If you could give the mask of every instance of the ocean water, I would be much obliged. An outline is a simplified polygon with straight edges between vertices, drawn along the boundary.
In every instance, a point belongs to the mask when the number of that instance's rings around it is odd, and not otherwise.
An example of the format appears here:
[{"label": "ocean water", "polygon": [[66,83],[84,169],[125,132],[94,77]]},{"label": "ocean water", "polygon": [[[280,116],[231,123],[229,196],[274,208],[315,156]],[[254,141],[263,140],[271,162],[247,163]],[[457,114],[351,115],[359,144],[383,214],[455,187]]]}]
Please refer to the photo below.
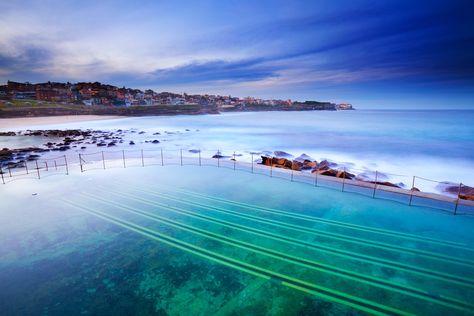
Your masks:
[{"label": "ocean water", "polygon": [[[191,149],[200,149],[210,157],[219,150],[228,156],[235,152],[242,155],[242,160],[249,159],[249,153],[265,151],[271,153],[275,151],[284,151],[296,157],[304,153],[317,160],[328,159],[357,173],[377,170],[387,175],[387,179],[394,182],[401,182],[410,187],[413,175],[439,181],[446,181],[474,186],[474,111],[467,110],[449,111],[427,110],[358,110],[354,111],[270,112],[227,113],[220,115],[153,117],[125,118],[113,120],[34,126],[25,126],[19,129],[32,128],[86,128],[106,130],[129,129],[146,132],[145,134],[129,133],[124,135],[125,142],[110,150],[162,147],[166,150]],[[0,147],[10,147],[45,143],[45,139],[17,138],[2,137],[0,141]],[[418,179],[415,186],[433,191],[440,191],[437,183]],[[77,152],[96,152],[98,147],[93,145],[84,150],[77,150]],[[152,145],[144,141],[158,139],[162,144]],[[128,145],[128,140],[134,140],[138,146],[134,147]],[[161,135],[152,135],[157,132]]]},{"label": "ocean water", "polygon": [[454,216],[423,207],[411,207],[395,202],[247,173],[224,168],[169,165],[93,170],[82,173],[73,167],[69,176],[54,173],[41,179],[20,179],[0,187],[0,309],[4,315],[96,315],[103,314],[180,315],[317,315],[373,314],[468,315],[474,312],[474,224],[472,216]]}]

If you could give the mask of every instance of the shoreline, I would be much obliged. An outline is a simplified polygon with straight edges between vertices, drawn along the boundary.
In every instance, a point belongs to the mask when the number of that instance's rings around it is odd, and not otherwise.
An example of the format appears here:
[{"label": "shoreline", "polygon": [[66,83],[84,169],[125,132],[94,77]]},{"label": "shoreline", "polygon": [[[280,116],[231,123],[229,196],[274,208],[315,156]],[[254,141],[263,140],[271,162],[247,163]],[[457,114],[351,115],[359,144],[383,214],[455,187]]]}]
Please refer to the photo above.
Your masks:
[{"label": "shoreline", "polygon": [[[321,134],[316,145],[310,143],[305,134],[298,146],[288,143],[289,138],[286,132],[269,130],[272,120],[280,121],[288,116],[283,110],[278,113],[264,115],[261,122],[256,123],[250,120],[262,117],[254,112],[227,112],[212,118],[210,115],[191,115],[142,117],[106,116],[45,117],[16,119],[20,127],[13,128],[3,127],[0,119],[0,130],[12,130],[19,131],[23,129],[42,130],[65,130],[76,129],[84,131],[103,131],[95,136],[97,141],[85,140],[83,144],[70,143],[74,154],[92,152],[110,147],[110,150],[131,149],[133,145],[142,146],[146,149],[154,149],[156,144],[165,149],[179,148],[190,149],[201,149],[211,156],[218,150],[223,150],[223,155],[230,155],[235,151],[249,158],[249,151],[264,151],[271,156],[279,152],[294,158],[303,153],[319,161],[327,160],[338,165],[338,168],[346,168],[354,173],[366,173],[373,178],[376,170],[382,178],[395,184],[401,183],[411,187],[412,175],[417,175],[416,187],[439,192],[434,182],[442,182],[441,186],[451,183],[472,183],[472,161],[465,157],[455,157],[433,156],[415,152],[405,152],[403,159],[390,152],[372,152],[370,147],[355,152],[352,144],[360,140],[347,133],[353,130],[357,131],[357,126],[350,125],[352,121],[357,122],[360,116],[342,115],[343,122],[351,121],[346,125],[344,139],[328,132],[333,130],[324,125],[324,121],[339,117],[338,113],[331,113],[323,111],[311,111],[308,115],[297,112],[293,114],[295,118],[310,117],[307,121],[295,124],[282,124],[289,127],[289,133],[301,133],[301,123],[304,130],[310,130],[310,136]],[[0,138],[3,148],[19,148],[56,143],[50,147],[52,157],[55,150],[61,150],[62,146],[70,145],[64,138],[68,135],[61,135],[59,140],[52,134],[50,139],[42,137],[28,139],[21,134],[17,141],[14,137]],[[244,133],[237,136],[243,143],[225,143],[224,139],[232,136],[230,132]],[[254,146],[251,141],[257,138],[268,139],[268,143],[258,142]],[[43,120],[52,125],[31,125],[37,120]],[[446,168],[447,160],[457,168]],[[426,181],[421,178],[425,178],[444,181]],[[220,127],[231,127],[228,131]],[[260,129],[260,123],[267,129]],[[122,120],[104,120],[119,118]],[[319,125],[314,128],[309,124]],[[347,142],[348,149],[343,148]],[[266,133],[272,136],[272,141]]]},{"label": "shoreline", "polygon": [[56,116],[42,116],[30,117],[0,118],[0,130],[4,130],[14,128],[24,128],[30,125],[46,125],[63,124],[80,122],[91,121],[109,120],[116,119],[124,118],[123,116],[107,115],[60,115]]},{"label": "shoreline", "polygon": [[[335,179],[356,181],[370,187],[379,185],[397,190],[430,193],[424,185],[419,186],[420,182],[415,183],[415,178],[437,183],[434,188],[436,193],[449,197],[457,197],[467,200],[474,200],[474,188],[462,183],[457,183],[449,181],[439,181],[418,176],[413,176],[413,183],[409,183],[412,178],[405,175],[392,174],[382,171],[376,171],[369,169],[363,170],[344,165],[352,163],[342,163],[324,159],[315,160],[306,154],[302,154],[298,157],[283,151],[264,151],[254,152],[246,151],[236,154],[226,155],[219,150],[214,153],[204,153],[203,158],[207,155],[213,159],[233,161],[237,160],[244,162],[250,154],[251,161],[274,170],[288,171],[298,171],[311,177],[320,175]],[[154,139],[136,139],[138,135],[147,133],[136,129],[119,130],[85,130],[80,129],[54,129],[15,131],[0,132],[0,136],[13,137],[41,137],[42,144],[36,144],[25,147],[4,148],[0,150],[0,169],[6,167],[10,174],[10,169],[24,168],[27,163],[42,159],[46,161],[52,159],[48,153],[57,152],[52,156],[56,157],[61,152],[72,152],[84,155],[97,154],[97,150],[103,152],[117,152],[117,146],[122,149],[122,154],[125,155],[125,146],[128,152],[134,151],[135,145],[139,143],[155,146],[167,140],[162,136],[175,134],[175,132],[155,132],[151,135]],[[39,120],[50,122],[53,125],[59,117],[44,117]],[[192,154],[199,154],[199,161],[203,151],[189,148],[185,151]],[[68,122],[69,117],[62,117],[62,121]],[[89,119],[103,120],[100,116]],[[161,144],[160,150],[163,156],[163,148]],[[127,136],[135,135],[133,140]],[[253,159],[260,156],[260,161]],[[118,117],[108,117],[108,119],[115,119]],[[401,180],[398,176],[405,178]],[[157,150],[149,148],[147,150]]]}]

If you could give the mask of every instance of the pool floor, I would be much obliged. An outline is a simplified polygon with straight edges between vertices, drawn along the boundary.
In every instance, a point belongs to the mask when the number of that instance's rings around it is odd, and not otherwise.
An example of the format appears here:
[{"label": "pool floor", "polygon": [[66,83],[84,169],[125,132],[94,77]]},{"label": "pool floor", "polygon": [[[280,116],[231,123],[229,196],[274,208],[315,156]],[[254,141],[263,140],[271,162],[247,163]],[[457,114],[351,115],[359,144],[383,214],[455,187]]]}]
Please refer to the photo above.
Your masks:
[{"label": "pool floor", "polygon": [[85,176],[52,177],[39,181],[26,180],[1,188],[0,196],[4,202],[0,214],[2,244],[0,250],[0,308],[7,314],[58,314],[225,315],[330,315],[353,314],[398,315],[418,314],[429,315],[468,315],[474,313],[474,268],[473,218],[456,216],[421,207],[410,207],[397,203],[279,180],[212,168],[168,167],[144,170],[112,170],[91,172]]}]

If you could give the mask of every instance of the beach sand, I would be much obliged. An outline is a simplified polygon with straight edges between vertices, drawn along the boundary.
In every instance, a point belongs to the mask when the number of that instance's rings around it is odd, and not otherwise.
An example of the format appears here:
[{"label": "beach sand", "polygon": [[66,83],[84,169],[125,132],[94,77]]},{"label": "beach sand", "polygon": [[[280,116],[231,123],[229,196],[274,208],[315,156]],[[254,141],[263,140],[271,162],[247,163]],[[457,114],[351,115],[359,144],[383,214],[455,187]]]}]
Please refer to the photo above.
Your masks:
[{"label": "beach sand", "polygon": [[28,128],[28,126],[38,125],[42,125],[57,124],[78,122],[87,121],[106,120],[124,118],[120,116],[84,115],[68,115],[64,116],[58,116],[36,117],[14,118],[10,118],[0,119],[0,130],[6,130],[19,127]]}]

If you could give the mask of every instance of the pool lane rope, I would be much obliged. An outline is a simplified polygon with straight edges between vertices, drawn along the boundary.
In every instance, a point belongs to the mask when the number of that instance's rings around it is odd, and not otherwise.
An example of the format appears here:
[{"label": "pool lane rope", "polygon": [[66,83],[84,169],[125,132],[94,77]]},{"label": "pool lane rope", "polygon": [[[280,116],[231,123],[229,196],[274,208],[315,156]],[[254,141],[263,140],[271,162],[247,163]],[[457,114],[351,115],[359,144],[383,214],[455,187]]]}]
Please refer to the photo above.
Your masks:
[{"label": "pool lane rope", "polygon": [[226,199],[179,188],[170,188],[157,184],[153,184],[168,191],[175,192],[176,191],[199,198],[237,206],[252,210],[254,210],[285,216],[292,218],[298,219],[346,228],[367,232],[402,238],[422,242],[430,243],[438,245],[448,246],[459,249],[474,252],[474,249],[465,246],[467,244],[451,241],[442,240],[408,233],[407,233],[384,229],[371,226],[366,226],[333,220],[292,212],[271,208],[245,203]]},{"label": "pool lane rope", "polygon": [[102,202],[106,205],[115,207],[134,214],[180,229],[223,243],[281,260],[307,268],[345,278],[391,291],[397,292],[402,294],[463,311],[469,311],[474,309],[474,305],[469,304],[459,300],[442,296],[436,296],[420,289],[406,285],[387,281],[383,279],[366,275],[345,269],[339,268],[316,261],[289,255],[285,253],[263,247],[208,231],[191,225],[186,224],[161,216],[135,208],[123,205],[113,201],[87,193],[82,193],[83,196]]},{"label": "pool lane rope", "polygon": [[[443,255],[435,252],[410,248],[390,244],[357,237],[349,236],[342,234],[329,232],[304,226],[287,223],[282,221],[263,218],[257,216],[245,214],[240,212],[190,201],[182,198],[178,198],[165,193],[150,192],[145,190],[131,189],[137,191],[149,193],[149,194],[175,200],[185,204],[197,206],[209,210],[232,215],[238,217],[251,220],[278,227],[321,236],[331,239],[371,247],[423,257],[434,260],[443,261],[448,263],[466,266],[470,268],[474,268],[474,261],[470,260],[457,258],[452,256]],[[108,191],[113,192],[109,188]],[[120,192],[122,194],[126,193]]]},{"label": "pool lane rope", "polygon": [[333,254],[353,260],[357,260],[390,268],[412,273],[455,284],[465,286],[470,288],[474,288],[474,280],[468,278],[454,275],[426,268],[400,263],[395,261],[346,250],[303,241],[293,238],[242,225],[232,222],[208,216],[181,208],[172,206],[154,201],[137,197],[126,193],[118,193],[110,190],[107,192],[117,195],[121,197],[125,196],[129,199],[134,200],[152,206],[160,206],[172,211],[187,214],[187,215],[203,219],[217,223],[221,225],[241,230],[246,232],[264,236],[299,246],[315,249],[324,252]]},{"label": "pool lane rope", "polygon": [[153,239],[195,255],[253,275],[277,282],[284,286],[299,290],[326,300],[345,305],[373,315],[413,315],[404,311],[345,293],[314,284],[280,273],[260,267],[210,251],[206,249],[175,238],[120,218],[86,207],[77,204],[67,199],[61,198],[60,200],[64,203],[105,220],[109,222],[147,237]]}]

